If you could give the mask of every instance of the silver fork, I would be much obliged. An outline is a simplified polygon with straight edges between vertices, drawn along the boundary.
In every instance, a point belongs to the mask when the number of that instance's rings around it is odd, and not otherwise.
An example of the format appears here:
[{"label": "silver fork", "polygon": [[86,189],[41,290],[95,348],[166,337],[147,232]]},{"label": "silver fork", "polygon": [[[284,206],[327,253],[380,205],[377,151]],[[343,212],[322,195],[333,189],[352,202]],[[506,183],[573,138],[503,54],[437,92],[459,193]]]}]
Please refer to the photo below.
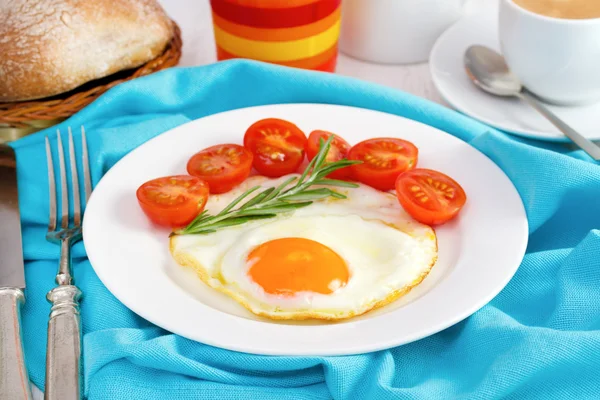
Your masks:
[{"label": "silver fork", "polygon": [[[45,138],[48,169],[49,193],[49,221],[46,239],[61,246],[59,268],[56,277],[57,286],[47,294],[48,301],[52,304],[48,326],[46,365],[46,373],[45,400],[79,400],[81,396],[82,380],[80,354],[81,356],[81,329],[79,307],[81,292],[74,284],[72,275],[70,250],[72,245],[82,238],[81,222],[83,214],[81,208],[79,184],[73,137],[70,126],[68,132],[69,155],[72,184],[71,194],[73,205],[73,213],[71,222],[69,216],[69,197],[66,174],[64,151],[59,129],[57,134],[61,197],[60,227],[57,226],[57,197],[54,173],[54,167],[49,138]],[[82,167],[84,175],[84,187],[85,205],[89,199],[92,190],[87,145],[84,127],[81,126],[82,148]]]}]

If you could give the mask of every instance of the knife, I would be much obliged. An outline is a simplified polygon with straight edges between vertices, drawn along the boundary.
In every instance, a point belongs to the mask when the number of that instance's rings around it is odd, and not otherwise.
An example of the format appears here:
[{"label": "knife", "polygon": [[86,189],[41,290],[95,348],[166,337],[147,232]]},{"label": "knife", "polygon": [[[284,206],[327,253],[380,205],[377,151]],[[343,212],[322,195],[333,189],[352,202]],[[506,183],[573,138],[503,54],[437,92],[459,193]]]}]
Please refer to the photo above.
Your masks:
[{"label": "knife", "polygon": [[16,165],[15,151],[9,146],[0,144],[0,399],[30,400],[32,397],[22,343],[21,320],[20,315],[21,307],[24,302],[24,294],[25,282],[20,219],[18,200]]}]

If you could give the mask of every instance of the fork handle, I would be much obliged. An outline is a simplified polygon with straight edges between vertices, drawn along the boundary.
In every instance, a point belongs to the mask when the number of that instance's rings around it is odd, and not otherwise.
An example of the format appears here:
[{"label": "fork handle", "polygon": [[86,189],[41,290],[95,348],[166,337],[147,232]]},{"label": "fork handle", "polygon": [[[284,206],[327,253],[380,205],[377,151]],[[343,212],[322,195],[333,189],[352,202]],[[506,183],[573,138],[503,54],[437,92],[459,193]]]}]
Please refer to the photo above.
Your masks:
[{"label": "fork handle", "polygon": [[21,289],[17,288],[0,288],[0,399],[8,399],[29,400],[33,397],[30,390],[29,377],[25,365],[25,358],[22,345],[22,334],[20,320],[20,310],[24,300],[24,295]]},{"label": "fork handle", "polygon": [[81,347],[81,329],[80,324],[79,301],[82,292],[74,285],[60,285],[51,290],[47,295],[47,299],[52,304],[48,326],[46,373],[45,400],[79,400],[81,396],[81,365],[80,361]]}]

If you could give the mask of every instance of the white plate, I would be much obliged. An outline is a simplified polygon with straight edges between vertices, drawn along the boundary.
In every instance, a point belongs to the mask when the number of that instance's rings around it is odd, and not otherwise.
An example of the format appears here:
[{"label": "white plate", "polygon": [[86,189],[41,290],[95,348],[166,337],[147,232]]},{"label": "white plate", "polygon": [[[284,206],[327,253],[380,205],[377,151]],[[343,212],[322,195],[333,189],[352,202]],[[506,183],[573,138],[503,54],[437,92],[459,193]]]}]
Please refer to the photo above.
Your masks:
[{"label": "white plate", "polygon": [[[550,141],[569,141],[562,133],[530,106],[517,99],[497,97],[486,93],[475,87],[466,75],[463,64],[463,55],[468,47],[475,44],[485,45],[501,53],[498,37],[497,5],[486,8],[482,13],[464,17],[439,37],[430,54],[430,69],[434,83],[443,98],[455,109],[487,124],[510,133],[535,139]],[[592,105],[573,107],[547,105],[549,109],[583,135],[591,139],[600,139],[600,102]]]},{"label": "white plate", "polygon": [[[193,121],[156,137],[128,154],[107,172],[94,191],[86,211],[83,234],[88,256],[98,276],[110,291],[131,310],[158,326],[185,337],[214,346],[250,353],[277,355],[339,355],[369,352],[407,343],[437,332],[462,320],[490,301],[509,281],[519,266],[526,248],[528,232],[526,215],[519,195],[506,175],[488,158],[464,142],[446,133],[423,124],[397,116],[353,107],[317,104],[290,104],[254,107],[217,114]],[[145,181],[160,176],[184,173],[187,159],[198,150],[215,144],[227,142],[241,143],[246,127],[264,117],[280,117],[294,122],[306,132],[322,129],[338,132],[351,143],[377,136],[398,136],[412,141],[420,150],[419,166],[442,170],[462,184],[469,198],[458,218],[438,229],[439,259],[429,276],[407,296],[386,307],[345,322],[277,322],[255,316],[230,298],[206,286],[194,274],[175,264],[168,250],[168,231],[153,228],[137,204],[135,190]]]}]

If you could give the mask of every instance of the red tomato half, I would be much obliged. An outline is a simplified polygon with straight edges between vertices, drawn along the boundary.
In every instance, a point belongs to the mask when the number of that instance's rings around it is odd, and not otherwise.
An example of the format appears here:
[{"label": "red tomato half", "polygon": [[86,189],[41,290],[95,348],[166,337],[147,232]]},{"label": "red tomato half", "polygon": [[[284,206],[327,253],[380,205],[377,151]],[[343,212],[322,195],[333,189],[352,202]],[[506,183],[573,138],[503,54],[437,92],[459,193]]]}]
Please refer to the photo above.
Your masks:
[{"label": "red tomato half", "polygon": [[[320,130],[316,130],[310,133],[306,146],[306,153],[309,161],[313,159],[320,150],[320,139],[323,139],[323,142],[327,141],[331,135],[335,135],[330,147],[329,151],[326,157],[326,162],[335,162],[347,158],[347,155],[351,147],[343,138],[330,132]],[[349,167],[341,169],[328,174],[328,178],[335,179],[349,179],[351,175],[351,171]]]},{"label": "red tomato half", "polygon": [[305,144],[307,140],[305,134],[295,125],[290,122],[284,120],[271,118],[258,121],[249,127],[246,132],[244,138],[244,146],[251,151],[254,157],[253,166],[261,174],[270,177],[277,177],[296,172],[304,159]]},{"label": "red tomato half", "polygon": [[196,176],[206,181],[210,189],[210,192],[215,194],[227,192],[245,180],[249,175],[251,171],[253,158],[252,153],[242,146],[235,144],[223,144],[210,147],[200,151],[190,158],[187,164],[187,170],[190,175]]},{"label": "red tomato half", "polygon": [[455,217],[465,203],[467,198],[463,189],[458,183],[448,176],[437,171],[426,169],[414,169],[400,175],[397,180],[395,185],[398,199],[403,208],[415,219],[422,223],[430,225],[441,224]]},{"label": "red tomato half", "polygon": [[359,143],[352,147],[347,157],[352,160],[360,160],[364,163],[351,166],[351,168],[354,178],[363,183],[380,190],[385,191],[393,189],[398,175],[415,167],[418,159],[418,149],[411,142],[395,138],[373,138]]},{"label": "red tomato half", "polygon": [[204,208],[208,198],[209,192],[208,185],[202,180],[196,177],[185,175],[177,175],[154,179],[144,183],[136,190],[136,196],[141,208],[151,221],[159,225],[176,228],[185,226],[191,222]]}]

